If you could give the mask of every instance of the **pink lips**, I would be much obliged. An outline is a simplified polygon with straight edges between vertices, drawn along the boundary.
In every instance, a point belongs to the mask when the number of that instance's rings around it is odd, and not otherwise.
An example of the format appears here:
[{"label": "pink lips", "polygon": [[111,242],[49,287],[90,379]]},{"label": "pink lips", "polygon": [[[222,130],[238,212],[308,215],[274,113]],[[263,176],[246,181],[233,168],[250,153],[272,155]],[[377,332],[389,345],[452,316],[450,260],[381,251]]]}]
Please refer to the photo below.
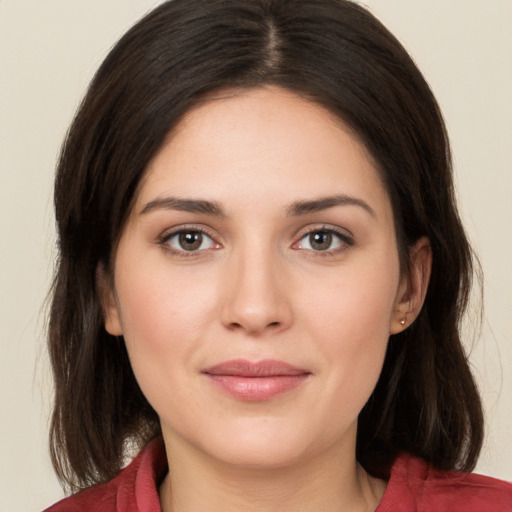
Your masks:
[{"label": "pink lips", "polygon": [[296,367],[284,362],[276,360],[263,360],[255,363],[240,359],[223,362],[201,372],[209,377],[212,383],[223,391],[237,399],[245,401],[262,401],[270,399],[277,395],[290,391],[304,382],[309,377],[310,372]]}]

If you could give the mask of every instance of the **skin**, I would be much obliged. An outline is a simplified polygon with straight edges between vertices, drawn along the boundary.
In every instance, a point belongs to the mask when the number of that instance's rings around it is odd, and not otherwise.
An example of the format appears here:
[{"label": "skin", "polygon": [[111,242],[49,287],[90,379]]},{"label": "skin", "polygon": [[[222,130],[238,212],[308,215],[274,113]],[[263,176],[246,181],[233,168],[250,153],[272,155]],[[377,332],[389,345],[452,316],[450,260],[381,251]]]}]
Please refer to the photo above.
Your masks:
[{"label": "skin", "polygon": [[[202,103],[183,118],[148,167],[115,255],[114,287],[105,291],[105,325],[111,334],[124,336],[133,369],[142,390],[160,417],[171,472],[160,488],[163,511],[267,510],[292,511],[375,510],[383,494],[386,483],[369,477],[355,460],[357,417],[378,380],[390,334],[406,328],[416,317],[424,299],[432,260],[428,240],[422,239],[410,250],[411,274],[401,276],[391,203],[370,155],[346,125],[319,106],[286,91],[271,87],[244,91],[234,91]],[[254,361],[277,359],[306,370],[310,376],[295,389],[263,401],[243,401],[221,392],[201,370],[235,357]],[[352,198],[348,203],[299,214],[290,205],[332,196]],[[213,201],[224,213],[179,210],[169,198]],[[180,243],[180,233],[206,232],[198,250],[185,250]],[[311,230],[330,243],[312,246]],[[106,289],[107,278],[99,280]]]}]

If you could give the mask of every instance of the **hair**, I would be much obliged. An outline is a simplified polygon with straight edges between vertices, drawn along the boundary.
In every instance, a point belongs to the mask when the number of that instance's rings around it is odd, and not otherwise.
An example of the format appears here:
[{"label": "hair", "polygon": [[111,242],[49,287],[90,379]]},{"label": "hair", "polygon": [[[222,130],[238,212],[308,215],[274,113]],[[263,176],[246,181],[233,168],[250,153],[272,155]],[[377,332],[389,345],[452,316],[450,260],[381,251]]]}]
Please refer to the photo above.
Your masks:
[{"label": "hair", "polygon": [[473,272],[472,254],[455,205],[448,137],[438,105],[424,78],[397,39],[367,10],[347,0],[172,0],[157,7],[128,31],[112,49],[95,76],[69,130],[58,163],[54,195],[59,251],[52,292],[49,328],[49,349],[55,382],[55,399],[50,436],[52,462],[61,481],[74,491],[113,478],[122,467],[127,445],[141,446],[160,433],[159,419],[136,383],[124,342],[106,333],[95,275],[100,265],[112,272],[115,249],[145,170],[171,130],[190,109],[218,90],[278,86],[322,105],[352,128],[371,154],[392,201],[401,265],[407,272],[408,250],[421,236],[430,238],[434,265],[425,302],[417,320],[404,332],[391,336],[382,372],[375,390],[358,417],[357,458],[370,474],[386,477],[397,453],[407,451],[442,469],[473,469],[480,450],[483,436],[483,418],[480,400],[460,338],[460,323],[468,302]]}]

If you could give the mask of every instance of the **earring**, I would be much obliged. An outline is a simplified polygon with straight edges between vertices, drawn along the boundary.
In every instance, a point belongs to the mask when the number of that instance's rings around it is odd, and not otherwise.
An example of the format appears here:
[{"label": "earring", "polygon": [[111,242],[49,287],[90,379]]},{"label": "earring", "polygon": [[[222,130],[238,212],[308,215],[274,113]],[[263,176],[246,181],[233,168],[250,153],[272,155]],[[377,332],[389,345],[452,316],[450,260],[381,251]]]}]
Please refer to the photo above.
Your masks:
[{"label": "earring", "polygon": [[403,317],[400,321],[400,323],[403,327],[405,325],[406,321],[405,317],[404,319]]}]

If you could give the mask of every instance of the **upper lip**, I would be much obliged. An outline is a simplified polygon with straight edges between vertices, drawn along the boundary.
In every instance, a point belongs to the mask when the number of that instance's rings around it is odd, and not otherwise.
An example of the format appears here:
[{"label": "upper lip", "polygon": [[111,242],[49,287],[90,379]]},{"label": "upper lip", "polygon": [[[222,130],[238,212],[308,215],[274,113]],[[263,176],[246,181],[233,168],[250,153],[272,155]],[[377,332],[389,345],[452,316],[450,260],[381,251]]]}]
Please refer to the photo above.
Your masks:
[{"label": "upper lip", "polygon": [[235,359],[219,363],[202,371],[202,373],[213,375],[234,376],[259,378],[277,376],[292,376],[309,374],[310,372],[279,360],[269,359],[253,362],[243,359]]}]

